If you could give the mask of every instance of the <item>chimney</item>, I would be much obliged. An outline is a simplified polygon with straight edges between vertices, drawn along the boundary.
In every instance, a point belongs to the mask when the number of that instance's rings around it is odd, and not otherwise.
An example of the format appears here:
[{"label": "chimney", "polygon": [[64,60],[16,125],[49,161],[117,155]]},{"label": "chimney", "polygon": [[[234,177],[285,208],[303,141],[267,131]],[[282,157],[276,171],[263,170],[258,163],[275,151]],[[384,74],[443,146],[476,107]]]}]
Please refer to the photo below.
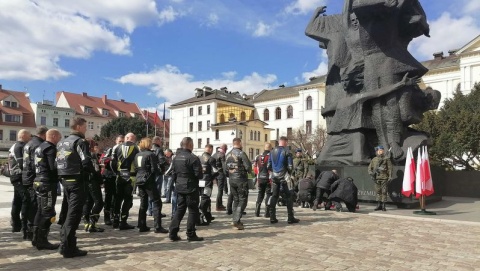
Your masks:
[{"label": "chimney", "polygon": [[443,55],[443,51],[441,52],[437,52],[433,54],[434,58],[434,60],[440,60],[444,58]]},{"label": "chimney", "polygon": [[82,92],[82,96],[84,97],[88,97],[87,93],[86,92]]},{"label": "chimney", "polygon": [[452,49],[454,50],[449,50],[448,52],[450,56],[455,55],[458,50],[459,49]]},{"label": "chimney", "polygon": [[107,100],[107,95],[103,95],[102,100],[102,101],[106,106]]}]

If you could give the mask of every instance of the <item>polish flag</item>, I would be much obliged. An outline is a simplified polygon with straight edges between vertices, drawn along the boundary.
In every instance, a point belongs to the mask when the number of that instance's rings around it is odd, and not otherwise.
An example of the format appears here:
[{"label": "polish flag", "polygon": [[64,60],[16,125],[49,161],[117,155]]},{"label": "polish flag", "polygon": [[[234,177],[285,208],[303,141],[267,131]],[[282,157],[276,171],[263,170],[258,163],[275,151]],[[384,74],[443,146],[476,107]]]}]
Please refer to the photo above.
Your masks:
[{"label": "polish flag", "polygon": [[415,186],[416,198],[418,198],[422,195],[423,187],[423,177],[424,173],[422,169],[422,148],[419,148],[418,150],[417,161],[417,168],[415,182]]},{"label": "polish flag", "polygon": [[157,109],[155,112],[154,121],[154,125],[158,124],[157,123],[158,114],[157,113]]},{"label": "polish flag", "polygon": [[402,194],[407,197],[411,197],[410,196],[414,191],[414,184],[416,176],[415,173],[415,163],[412,150],[410,146],[407,151],[407,155],[404,173],[402,188]]},{"label": "polish flag", "polygon": [[427,147],[425,145],[424,149],[422,159],[423,183],[424,181],[423,189],[422,193],[427,196],[431,196],[434,192],[433,181],[431,176],[431,172]]}]

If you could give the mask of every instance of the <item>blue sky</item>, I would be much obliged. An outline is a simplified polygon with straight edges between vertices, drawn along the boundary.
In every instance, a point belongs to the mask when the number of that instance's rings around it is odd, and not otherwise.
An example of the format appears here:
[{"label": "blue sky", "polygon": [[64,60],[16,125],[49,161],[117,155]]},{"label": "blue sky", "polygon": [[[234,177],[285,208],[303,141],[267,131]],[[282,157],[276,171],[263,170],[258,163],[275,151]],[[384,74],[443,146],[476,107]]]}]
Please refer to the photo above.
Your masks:
[{"label": "blue sky", "polygon": [[[0,84],[6,89],[30,92],[32,101],[39,101],[43,98],[53,100],[56,92],[61,90],[78,93],[85,92],[96,97],[106,94],[113,99],[123,99],[136,102],[143,108],[162,107],[163,102],[174,103],[192,96],[194,88],[206,85],[214,88],[227,87],[231,90],[249,94],[284,84],[288,86],[305,82],[309,77],[326,73],[326,57],[315,41],[304,36],[304,30],[316,6],[327,5],[327,14],[340,13],[343,0],[186,0],[104,0],[88,1],[66,0],[10,0],[0,2]],[[419,38],[413,41],[410,47],[413,54],[421,60],[430,59],[433,52],[459,48],[480,34],[480,20],[476,15],[480,10],[480,0],[420,0],[426,12],[431,28],[431,38]]]}]

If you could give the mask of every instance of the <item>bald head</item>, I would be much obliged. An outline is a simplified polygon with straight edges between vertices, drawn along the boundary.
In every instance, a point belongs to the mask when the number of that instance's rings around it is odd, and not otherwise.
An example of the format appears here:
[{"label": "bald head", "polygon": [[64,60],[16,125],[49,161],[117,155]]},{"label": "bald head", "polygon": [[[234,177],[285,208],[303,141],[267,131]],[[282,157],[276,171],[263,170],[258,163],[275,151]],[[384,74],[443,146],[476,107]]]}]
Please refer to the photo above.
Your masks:
[{"label": "bald head", "polygon": [[136,140],[136,138],[135,134],[131,133],[127,133],[125,137],[125,141],[133,142],[133,144]]},{"label": "bald head", "polygon": [[49,129],[46,133],[46,141],[47,141],[55,145],[61,140],[61,134],[58,130],[54,129]]},{"label": "bald head", "polygon": [[18,132],[17,136],[17,140],[23,142],[28,142],[31,138],[31,134],[28,130],[24,129],[22,129]]}]

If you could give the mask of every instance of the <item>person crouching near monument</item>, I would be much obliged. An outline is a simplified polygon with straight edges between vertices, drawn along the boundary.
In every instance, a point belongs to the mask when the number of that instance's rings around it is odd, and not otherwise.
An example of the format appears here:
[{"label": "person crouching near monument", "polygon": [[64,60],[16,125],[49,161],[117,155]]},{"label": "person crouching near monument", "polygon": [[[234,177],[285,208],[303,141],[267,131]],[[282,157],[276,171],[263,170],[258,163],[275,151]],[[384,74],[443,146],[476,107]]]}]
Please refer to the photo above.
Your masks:
[{"label": "person crouching near monument", "polygon": [[342,200],[344,202],[349,212],[355,212],[358,200],[358,190],[351,177],[346,177],[348,178],[343,178],[336,181],[332,184],[331,189],[331,193],[329,199],[333,201],[337,212],[344,211],[341,204]]},{"label": "person crouching near monument", "polygon": [[152,206],[152,211],[154,219],[154,227],[155,233],[168,233],[168,231],[161,226],[161,215],[162,203],[156,183],[156,178],[160,173],[158,158],[150,149],[152,148],[152,140],[148,138],[143,138],[140,142],[139,146],[140,152],[135,156],[134,163],[134,169],[136,173],[136,185],[139,190],[140,202],[140,207],[138,217],[138,223],[137,227],[140,233],[150,231],[150,227],[147,227],[146,220],[147,216],[146,213],[148,208],[149,200],[151,198]]},{"label": "person crouching near monument", "polygon": [[316,197],[314,203],[313,210],[316,211],[318,204],[321,203],[324,195],[324,194],[328,195],[324,198],[325,200],[325,210],[330,210],[331,205],[331,201],[328,198],[331,192],[331,185],[339,178],[336,170],[333,170],[329,171],[325,171],[321,172],[316,181]]},{"label": "person crouching near monument", "polygon": [[57,130],[51,129],[46,132],[46,141],[42,142],[34,151],[34,165],[36,174],[33,187],[37,196],[37,202],[38,206],[33,225],[34,229],[34,234],[32,244],[39,250],[47,249],[48,250],[54,250],[58,248],[60,244],[51,244],[47,239],[50,229],[51,224],[55,221],[56,214],[55,209],[55,205],[57,197],[58,173],[55,162],[57,150],[56,145],[62,138],[61,133]]},{"label": "person crouching near monument", "polygon": [[[299,180],[298,187],[299,193],[298,191],[298,196],[299,200],[301,203],[301,208],[309,208],[313,208],[314,204],[313,202],[315,198],[315,183],[312,174],[308,174],[306,178],[303,178]],[[308,203],[308,207],[307,206]]]},{"label": "person crouching near monument", "polygon": [[202,168],[200,160],[197,156],[192,153],[193,148],[193,139],[189,137],[184,137],[181,142],[181,148],[177,149],[176,156],[172,161],[173,169],[173,178],[177,195],[177,209],[170,225],[170,230],[169,237],[171,241],[177,241],[181,240],[178,234],[180,223],[184,216],[187,209],[188,208],[189,213],[187,223],[187,241],[202,241],[205,239],[197,236],[195,225],[199,218],[199,180],[203,178]]},{"label": "person crouching near monument", "polygon": [[393,167],[391,159],[389,156],[385,155],[384,146],[377,146],[375,149],[376,153],[376,157],[373,158],[369,165],[368,170],[368,174],[371,175],[372,179],[375,183],[375,187],[377,206],[374,210],[377,211],[381,210],[386,211],[386,205],[388,189],[388,184],[392,179]]}]

